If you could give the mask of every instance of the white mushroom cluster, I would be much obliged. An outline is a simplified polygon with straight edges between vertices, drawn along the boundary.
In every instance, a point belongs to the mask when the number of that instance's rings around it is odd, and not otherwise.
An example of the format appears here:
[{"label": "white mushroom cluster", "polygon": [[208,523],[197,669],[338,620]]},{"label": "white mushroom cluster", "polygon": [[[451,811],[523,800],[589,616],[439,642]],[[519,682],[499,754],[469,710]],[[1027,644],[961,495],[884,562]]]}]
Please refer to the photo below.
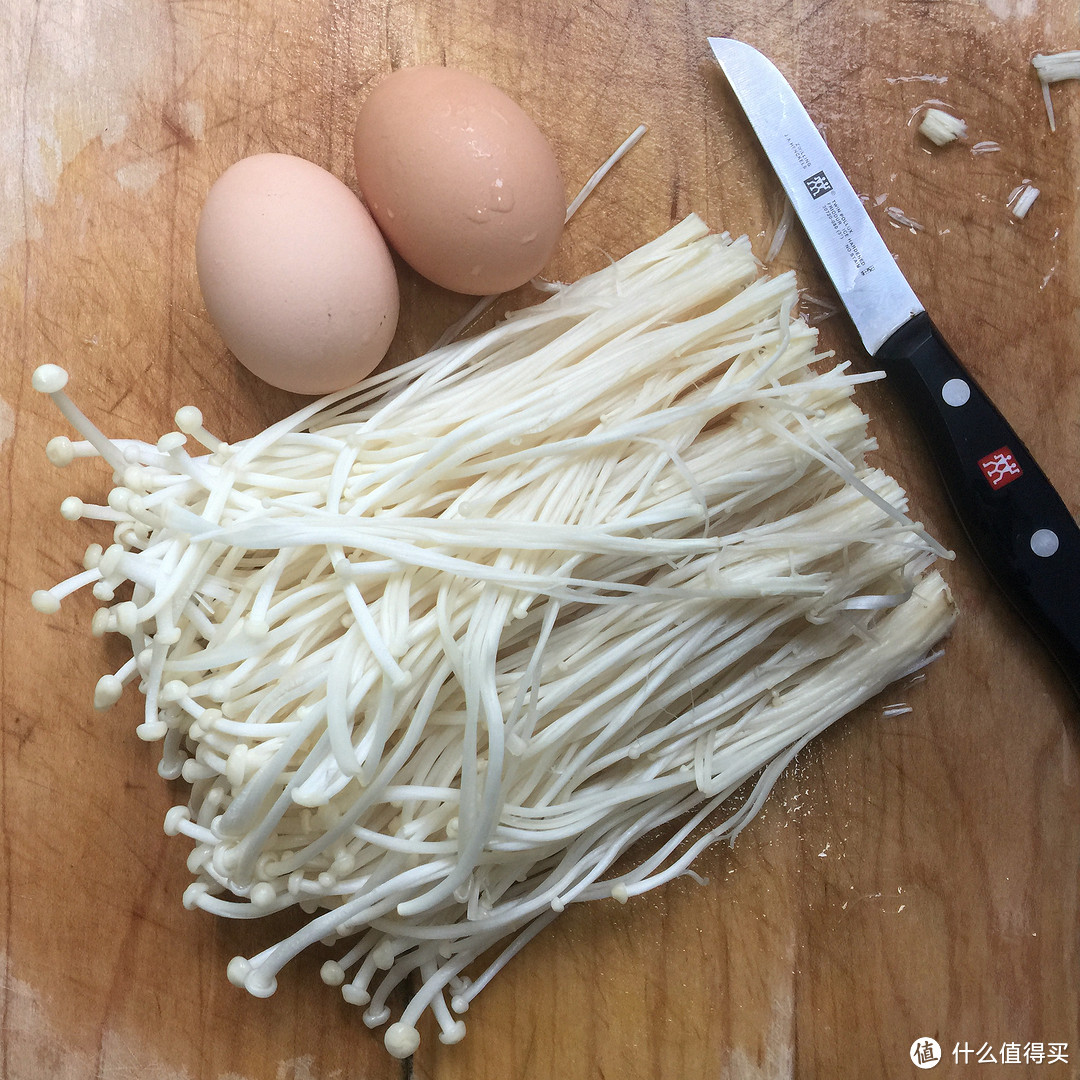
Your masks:
[{"label": "white mushroom cluster", "polygon": [[[870,376],[818,363],[815,331],[791,315],[798,298],[792,274],[763,278],[747,241],[713,234],[694,216],[651,243],[476,337],[448,346],[309,406],[252,438],[228,445],[211,436],[191,406],[157,443],[106,439],[66,396],[64,371],[46,366],[34,375],[81,435],[49,444],[54,464],[97,454],[112,468],[114,486],[100,505],[69,497],[62,515],[111,526],[113,543],[88,547],[83,572],[33,597],[43,613],[84,585],[101,601],[91,631],[127,637],[132,658],[99,682],[95,704],[106,708],[132,683],[145,697],[139,737],[162,741],[161,775],[189,781],[190,800],[168,812],[165,829],[192,842],[186,906],[247,919],[298,906],[310,916],[305,928],[228,967],[231,980],[264,997],[289,959],[319,940],[340,947],[322,974],[376,1026],[390,1019],[389,993],[415,973],[415,993],[385,1035],[391,1054],[411,1054],[429,1009],[445,1043],[461,1039],[468,1003],[523,944],[572,902],[628,899],[687,872],[703,848],[744,828],[791,757],[831,723],[925,661],[954,618],[947,587],[930,563],[945,553],[908,514],[901,487],[864,459],[873,444],[852,391]],[[722,805],[755,775],[753,791],[739,806]]]}]

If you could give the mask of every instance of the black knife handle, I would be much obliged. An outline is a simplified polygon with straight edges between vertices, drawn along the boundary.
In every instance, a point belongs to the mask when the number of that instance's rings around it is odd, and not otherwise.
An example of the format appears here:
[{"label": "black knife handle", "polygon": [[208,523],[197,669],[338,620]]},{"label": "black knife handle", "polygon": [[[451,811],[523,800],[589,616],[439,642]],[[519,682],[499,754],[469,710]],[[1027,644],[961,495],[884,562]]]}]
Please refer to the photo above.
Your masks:
[{"label": "black knife handle", "polygon": [[896,331],[875,354],[892,384],[904,396],[920,425],[958,517],[987,570],[1061,666],[1075,692],[1080,696],[1080,529],[1062,499],[1017,435],[967,372],[924,311]]}]

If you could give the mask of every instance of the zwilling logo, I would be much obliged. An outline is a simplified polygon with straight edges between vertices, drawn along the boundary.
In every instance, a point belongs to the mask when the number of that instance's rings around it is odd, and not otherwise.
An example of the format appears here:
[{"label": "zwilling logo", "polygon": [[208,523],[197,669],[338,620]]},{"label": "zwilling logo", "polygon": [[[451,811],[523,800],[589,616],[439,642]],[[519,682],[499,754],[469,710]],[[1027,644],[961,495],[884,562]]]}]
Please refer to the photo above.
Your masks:
[{"label": "zwilling logo", "polygon": [[984,476],[992,489],[997,490],[1023,475],[1022,470],[1010,449],[1006,446],[981,459],[978,464]]},{"label": "zwilling logo", "polygon": [[815,200],[827,194],[833,190],[833,187],[823,170],[805,178],[804,183],[813,199]]}]

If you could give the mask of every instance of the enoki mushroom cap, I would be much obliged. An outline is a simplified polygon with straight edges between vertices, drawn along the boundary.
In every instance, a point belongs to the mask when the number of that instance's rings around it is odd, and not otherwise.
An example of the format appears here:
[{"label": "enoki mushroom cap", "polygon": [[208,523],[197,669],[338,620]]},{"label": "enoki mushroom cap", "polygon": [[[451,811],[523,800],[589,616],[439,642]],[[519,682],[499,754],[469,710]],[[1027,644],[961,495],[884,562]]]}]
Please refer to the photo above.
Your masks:
[{"label": "enoki mushroom cap", "polygon": [[384,1037],[384,1043],[388,1052],[395,1058],[402,1059],[409,1057],[416,1051],[420,1043],[420,1033],[415,1027],[400,1022],[396,1022],[388,1027]]},{"label": "enoki mushroom cap", "polygon": [[33,388],[39,392],[47,394],[59,393],[67,384],[69,377],[67,371],[58,365],[46,364],[38,367],[34,372],[31,380]]}]

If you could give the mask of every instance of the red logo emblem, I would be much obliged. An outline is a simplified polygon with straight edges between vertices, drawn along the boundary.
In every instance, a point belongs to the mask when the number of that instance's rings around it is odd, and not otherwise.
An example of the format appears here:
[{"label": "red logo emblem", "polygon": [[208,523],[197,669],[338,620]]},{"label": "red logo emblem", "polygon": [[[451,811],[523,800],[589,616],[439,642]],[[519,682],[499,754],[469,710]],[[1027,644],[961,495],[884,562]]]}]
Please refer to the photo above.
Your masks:
[{"label": "red logo emblem", "polygon": [[995,490],[1005,486],[1022,475],[1022,471],[1010,449],[1006,446],[981,459],[978,464],[991,488]]}]

